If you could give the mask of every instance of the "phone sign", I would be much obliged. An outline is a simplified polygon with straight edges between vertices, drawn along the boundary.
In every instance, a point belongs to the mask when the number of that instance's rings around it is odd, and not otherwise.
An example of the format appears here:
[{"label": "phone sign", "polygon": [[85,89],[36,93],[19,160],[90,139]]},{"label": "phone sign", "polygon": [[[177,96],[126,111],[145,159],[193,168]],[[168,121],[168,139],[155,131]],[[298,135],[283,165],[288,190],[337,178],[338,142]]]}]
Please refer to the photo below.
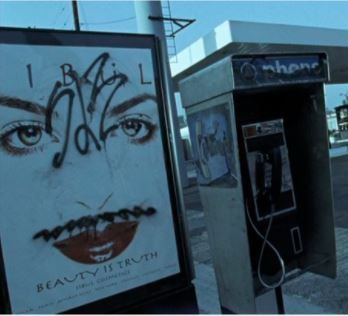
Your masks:
[{"label": "phone sign", "polygon": [[303,83],[317,81],[322,82],[327,80],[326,60],[324,54],[320,54],[316,55],[299,55],[263,56],[233,57],[232,61],[235,85],[235,88],[249,88],[247,87],[281,84]]}]

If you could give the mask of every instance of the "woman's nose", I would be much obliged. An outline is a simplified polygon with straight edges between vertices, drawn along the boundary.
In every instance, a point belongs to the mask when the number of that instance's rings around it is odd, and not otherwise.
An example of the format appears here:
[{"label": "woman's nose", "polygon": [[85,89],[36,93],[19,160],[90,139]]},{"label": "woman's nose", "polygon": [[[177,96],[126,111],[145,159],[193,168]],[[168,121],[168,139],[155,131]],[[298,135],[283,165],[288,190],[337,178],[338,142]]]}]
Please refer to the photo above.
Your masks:
[{"label": "woman's nose", "polygon": [[105,200],[101,200],[101,202],[99,206],[96,206],[98,202],[99,201],[89,201],[77,200],[76,203],[81,206],[89,210],[102,211],[107,204],[107,203],[113,195],[113,192],[112,192],[103,199]]},{"label": "woman's nose", "polygon": [[76,203],[83,209],[89,209],[95,212],[102,211],[106,208],[108,208],[113,198],[117,195],[122,194],[121,192],[115,192],[120,188],[117,184],[117,170],[113,169],[112,164],[107,155],[104,151],[94,151],[82,156],[80,155],[66,163],[63,167],[67,169],[64,174],[71,179],[67,187],[68,193],[74,201]]}]

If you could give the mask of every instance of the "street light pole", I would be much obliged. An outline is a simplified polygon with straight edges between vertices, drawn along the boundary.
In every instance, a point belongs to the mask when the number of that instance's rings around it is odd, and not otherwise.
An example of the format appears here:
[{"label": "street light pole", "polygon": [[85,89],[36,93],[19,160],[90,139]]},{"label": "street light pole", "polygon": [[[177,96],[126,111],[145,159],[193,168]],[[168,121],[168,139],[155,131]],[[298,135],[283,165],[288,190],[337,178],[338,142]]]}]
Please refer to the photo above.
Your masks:
[{"label": "street light pole", "polygon": [[77,0],[72,0],[73,15],[74,19],[74,23],[75,29],[76,31],[80,31],[80,24],[79,20],[78,7]]},{"label": "street light pole", "polygon": [[170,117],[173,142],[174,152],[177,162],[178,173],[180,176],[181,186],[184,187],[188,186],[188,180],[185,167],[183,153],[183,145],[181,141],[179,124],[176,105],[174,96],[174,92],[169,63],[166,40],[163,22],[159,19],[151,19],[150,17],[162,18],[162,14],[161,1],[134,1],[138,33],[156,35],[160,39],[162,55],[162,63],[164,74],[164,85],[166,89],[166,101],[170,108]]}]

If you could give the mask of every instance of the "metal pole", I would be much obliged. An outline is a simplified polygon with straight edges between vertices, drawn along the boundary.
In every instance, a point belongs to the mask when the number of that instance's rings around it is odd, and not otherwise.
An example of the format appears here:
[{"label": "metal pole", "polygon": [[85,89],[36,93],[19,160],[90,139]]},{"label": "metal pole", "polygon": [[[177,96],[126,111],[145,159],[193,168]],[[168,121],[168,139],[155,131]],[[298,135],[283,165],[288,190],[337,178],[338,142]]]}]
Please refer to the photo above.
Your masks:
[{"label": "metal pole", "polygon": [[280,314],[285,314],[285,310],[281,286],[279,286],[275,288],[276,302],[277,302],[278,312]]},{"label": "metal pole", "polygon": [[137,25],[138,32],[144,34],[153,34],[159,37],[161,42],[162,60],[166,92],[167,102],[170,108],[172,127],[172,134],[174,138],[173,146],[178,166],[181,183],[180,183],[182,187],[188,187],[188,180],[184,163],[183,146],[180,135],[180,130],[175,100],[174,96],[174,92],[170,69],[163,21],[149,19],[150,16],[157,17],[162,17],[161,1],[134,1]]},{"label": "metal pole", "polygon": [[80,26],[78,10],[77,0],[72,0],[73,13],[75,29],[76,31],[80,31]]},{"label": "metal pole", "polygon": [[162,55],[162,63],[164,74],[164,86],[166,90],[166,100],[169,107],[169,117],[172,140],[171,138],[175,163],[179,191],[178,196],[179,202],[183,213],[181,217],[185,232],[185,239],[187,247],[187,255],[189,259],[190,271],[191,276],[193,279],[194,273],[193,262],[191,249],[190,247],[189,234],[187,218],[185,215],[185,210],[183,188],[188,186],[188,179],[184,162],[183,153],[183,147],[180,135],[180,131],[172,81],[167,50],[163,21],[149,19],[149,16],[162,17],[161,1],[150,1],[146,0],[140,1],[134,1],[138,31],[139,33],[152,34],[157,36],[160,38]]}]

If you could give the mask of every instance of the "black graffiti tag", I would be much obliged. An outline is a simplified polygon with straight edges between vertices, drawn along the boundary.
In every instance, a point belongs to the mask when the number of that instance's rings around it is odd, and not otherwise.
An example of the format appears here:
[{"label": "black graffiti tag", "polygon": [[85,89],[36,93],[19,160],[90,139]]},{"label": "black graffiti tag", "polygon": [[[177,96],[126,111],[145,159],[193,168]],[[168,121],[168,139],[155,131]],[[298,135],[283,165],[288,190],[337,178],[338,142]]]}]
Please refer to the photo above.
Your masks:
[{"label": "black graffiti tag", "polygon": [[153,207],[149,207],[146,209],[136,206],[132,209],[122,209],[118,211],[114,212],[105,212],[101,214],[94,215],[84,216],[76,220],[71,220],[61,226],[60,225],[50,230],[46,229],[40,231],[33,235],[33,239],[43,238],[45,241],[49,241],[51,238],[56,239],[60,236],[62,232],[66,231],[70,233],[76,228],[89,230],[92,227],[95,235],[97,225],[99,221],[106,222],[114,222],[114,218],[120,218],[124,220],[129,220],[130,216],[136,219],[142,216],[150,216],[154,215],[158,211]]},{"label": "black graffiti tag", "polygon": [[[72,80],[73,84],[66,87],[62,81],[56,81],[48,100],[46,116],[45,129],[48,134],[52,134],[53,127],[52,126],[53,114],[58,106],[66,105],[67,107],[65,132],[63,145],[61,151],[56,153],[53,158],[53,167],[58,168],[62,165],[68,149],[71,136],[74,132],[74,143],[76,148],[81,155],[88,154],[92,142],[99,152],[102,148],[101,142],[105,145],[105,141],[109,133],[120,127],[117,123],[105,129],[104,121],[112,100],[118,89],[128,82],[128,77],[124,74],[119,72],[115,72],[107,78],[103,78],[107,60],[110,58],[109,53],[103,53],[94,60],[81,77],[78,74],[73,68],[66,73]],[[103,105],[102,113],[99,125],[99,135],[95,134],[89,125],[87,117],[88,113],[92,116],[96,109],[97,99],[105,86],[112,86],[111,91]],[[81,122],[74,131],[71,131],[73,108],[74,105],[79,106],[81,115]],[[89,95],[84,95],[82,89],[83,84],[91,86],[91,91]],[[90,78],[91,74],[95,69],[96,71],[94,78]],[[65,98],[67,102],[62,102]],[[71,86],[75,87],[74,90]]]}]

